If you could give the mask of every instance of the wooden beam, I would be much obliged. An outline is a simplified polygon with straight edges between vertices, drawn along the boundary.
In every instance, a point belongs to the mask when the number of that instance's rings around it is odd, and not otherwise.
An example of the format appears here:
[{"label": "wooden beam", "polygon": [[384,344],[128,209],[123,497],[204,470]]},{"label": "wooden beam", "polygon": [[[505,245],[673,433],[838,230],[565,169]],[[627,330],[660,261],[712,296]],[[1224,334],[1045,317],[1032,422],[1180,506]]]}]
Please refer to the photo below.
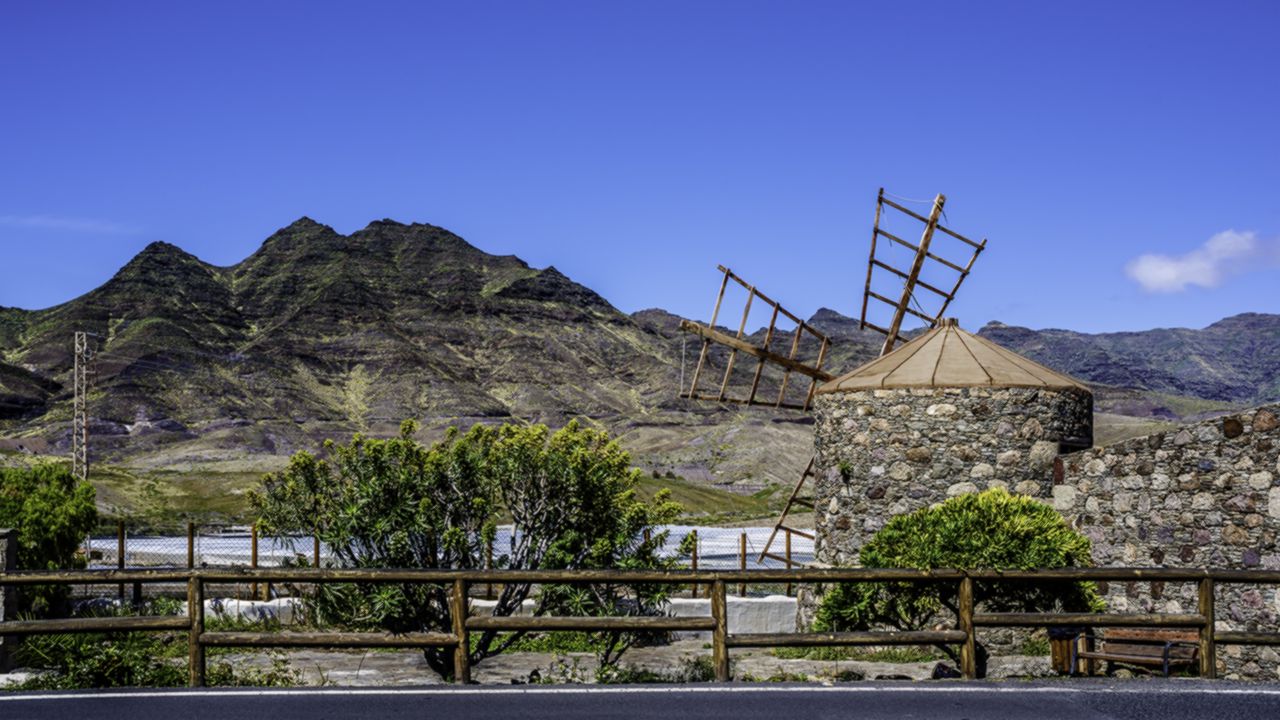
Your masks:
[{"label": "wooden beam", "polygon": [[[747,403],[749,405],[754,403],[757,392],[765,364],[766,360],[762,357],[759,359],[748,398]],[[775,329],[776,321],[781,307],[775,302],[773,305],[773,312],[762,349],[768,353],[772,339]]]},{"label": "wooden beam", "polygon": [[1199,614],[1132,614],[1058,613],[974,613],[972,623],[976,626],[996,627],[1045,626],[1072,626],[1179,627],[1197,628],[1205,626],[1205,617]]},{"label": "wooden beam", "polygon": [[[756,292],[754,287],[748,286],[748,295],[744,308],[739,328],[736,335],[736,339],[741,340],[745,332],[745,328]],[[731,349],[720,391],[720,397],[722,400],[725,396],[735,362],[737,353],[736,349]]]},{"label": "wooden beam", "polygon": [[904,285],[902,296],[886,335],[886,339],[881,351],[881,356],[888,354],[893,348],[908,306],[913,294],[914,286],[922,269],[925,258],[929,255],[928,250],[933,234],[946,199],[943,194],[938,194],[935,200],[924,231],[921,238],[918,250]]},{"label": "wooden beam", "polygon": [[834,378],[833,374],[814,368],[776,353],[765,351],[737,338],[688,320],[682,320],[680,326],[681,331],[689,332],[716,343],[724,345],[757,358],[762,357],[791,371],[799,373],[824,382]]},{"label": "wooden beam", "polygon": [[[698,362],[693,377],[689,393],[691,395],[696,392],[700,375],[706,358],[709,351],[710,343],[710,339],[704,339]],[[714,328],[722,302],[729,278],[730,274],[729,269],[721,267],[724,273],[721,286],[714,307],[709,326]]]},{"label": "wooden beam", "polygon": [[[908,276],[907,273],[900,270],[878,260],[874,260],[873,264],[886,270],[896,275],[905,280]],[[933,292],[945,298],[952,297],[947,292],[922,280],[917,279],[917,285]]]},{"label": "wooden beam", "polygon": [[986,239],[984,238],[971,257],[965,267],[961,270],[951,293],[944,301],[937,317],[941,320],[947,308],[954,298],[961,285],[971,270],[978,256],[985,247]]},{"label": "wooden beam", "polygon": [[965,633],[954,630],[936,631],[891,631],[804,633],[763,633],[729,634],[726,641],[728,647],[821,647],[956,644],[964,642]]},{"label": "wooden beam", "polygon": [[708,616],[677,617],[659,616],[603,616],[589,617],[545,616],[480,616],[466,619],[466,627],[470,630],[522,631],[704,631],[714,629],[713,617]]},{"label": "wooden beam", "polygon": [[[928,223],[928,219],[908,209],[889,200],[884,200],[885,203],[898,210],[922,222]],[[937,229],[945,233],[974,247],[979,247],[977,243],[958,233],[950,229],[938,224]]]},{"label": "wooden beam", "polygon": [[[909,307],[905,308],[906,312],[926,322],[932,323],[936,322],[935,318],[928,316]],[[871,297],[896,308],[897,304],[891,299],[869,290],[868,295]]]},{"label": "wooden beam", "polygon": [[414,632],[401,634],[346,632],[206,632],[201,635],[200,643],[207,646],[230,647],[306,647],[365,648],[456,647],[458,643],[457,637],[449,633],[429,632]]},{"label": "wooden beam", "polygon": [[0,635],[28,635],[78,633],[95,633],[170,630],[189,630],[191,621],[187,615],[179,616],[104,617],[64,619],[26,620],[13,620],[0,623]]},{"label": "wooden beam", "polygon": [[885,188],[881,187],[878,192],[868,265],[860,321],[860,329],[865,329],[865,325],[868,301],[866,294],[870,292],[873,270],[876,262],[876,247]]}]

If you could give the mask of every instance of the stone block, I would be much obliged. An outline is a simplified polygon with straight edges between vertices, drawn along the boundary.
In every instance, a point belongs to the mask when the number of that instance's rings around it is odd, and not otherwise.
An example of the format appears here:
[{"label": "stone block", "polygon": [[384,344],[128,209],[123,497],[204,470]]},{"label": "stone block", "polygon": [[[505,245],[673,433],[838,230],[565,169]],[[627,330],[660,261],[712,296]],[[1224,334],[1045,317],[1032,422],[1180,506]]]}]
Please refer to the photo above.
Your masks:
[{"label": "stone block", "polygon": [[1031,480],[1025,480],[1018,483],[1015,487],[1015,492],[1019,494],[1034,497],[1040,494],[1040,484]]},{"label": "stone block", "polygon": [[1028,458],[1028,462],[1033,469],[1040,470],[1045,470],[1052,467],[1054,459],[1058,456],[1058,445],[1056,442],[1044,441],[1036,441],[1032,446]]},{"label": "stone block", "polygon": [[1063,512],[1069,511],[1073,509],[1076,501],[1077,493],[1076,488],[1070,485],[1058,485],[1053,487],[1053,505],[1058,511]]},{"label": "stone block", "polygon": [[978,492],[978,488],[973,482],[961,482],[953,484],[947,488],[947,497],[954,497],[965,494],[969,494]]},{"label": "stone block", "polygon": [[927,416],[935,416],[946,417],[954,415],[957,411],[957,407],[949,403],[940,403],[931,405],[926,408]]},{"label": "stone block", "polygon": [[969,477],[975,479],[982,479],[991,478],[994,474],[994,469],[990,464],[984,463],[979,463],[970,469]]},{"label": "stone block", "polygon": [[1252,431],[1256,433],[1270,431],[1280,426],[1280,422],[1275,413],[1265,409],[1257,411],[1252,420]]},{"label": "stone block", "polygon": [[1268,493],[1268,514],[1274,518],[1280,518],[1280,487],[1272,487]]},{"label": "stone block", "polygon": [[1266,490],[1270,488],[1273,482],[1274,477],[1271,472],[1266,471],[1262,471],[1249,476],[1249,486],[1255,490]]},{"label": "stone block", "polygon": [[1021,453],[1017,450],[1009,450],[999,453],[997,456],[997,465],[1004,466],[1010,466],[1018,464],[1021,460]]}]

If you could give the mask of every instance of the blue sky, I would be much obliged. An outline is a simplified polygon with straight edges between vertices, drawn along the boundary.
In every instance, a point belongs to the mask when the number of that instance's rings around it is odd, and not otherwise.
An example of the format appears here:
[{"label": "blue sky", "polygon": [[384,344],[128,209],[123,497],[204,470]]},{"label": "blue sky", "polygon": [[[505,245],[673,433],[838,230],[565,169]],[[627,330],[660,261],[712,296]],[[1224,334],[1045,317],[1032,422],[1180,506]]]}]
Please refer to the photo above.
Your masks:
[{"label": "blue sky", "polygon": [[63,302],[102,283],[148,242],[162,238],[220,266],[244,259],[274,230],[305,214],[347,233],[383,217],[443,225],[490,253],[519,255],[535,266],[553,265],[628,311],[654,306],[705,319],[718,284],[716,263],[726,264],[802,315],[825,305],[854,316],[859,309],[876,190],[925,199],[946,192],[948,225],[990,244],[953,309],[967,327],[989,322],[1098,331],[1205,325],[1238,311],[1280,312],[1280,142],[1277,138],[1280,2],[731,2],[100,3],[9,1],[0,6],[0,305],[36,308]]}]

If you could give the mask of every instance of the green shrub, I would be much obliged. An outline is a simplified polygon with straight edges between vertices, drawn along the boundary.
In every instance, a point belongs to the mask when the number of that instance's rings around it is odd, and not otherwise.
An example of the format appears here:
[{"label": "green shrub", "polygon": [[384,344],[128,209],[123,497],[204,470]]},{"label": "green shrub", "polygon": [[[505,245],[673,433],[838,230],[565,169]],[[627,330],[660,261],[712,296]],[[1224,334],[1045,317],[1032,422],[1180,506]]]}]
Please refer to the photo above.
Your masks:
[{"label": "green shrub", "polygon": [[[27,570],[54,570],[83,568],[86,559],[77,553],[81,543],[97,520],[94,489],[90,484],[78,481],[65,466],[47,463],[28,468],[0,468],[0,527],[14,528],[18,531],[17,568]],[[58,609],[67,596],[67,587],[26,587],[21,594],[20,612],[46,615]]]},{"label": "green shrub", "polygon": [[[1072,529],[1052,507],[1027,497],[995,489],[978,494],[961,495],[935,506],[894,518],[860,550],[861,565],[872,568],[1029,569],[1092,566],[1091,548],[1088,539]],[[826,594],[815,615],[814,628],[821,631],[865,630],[885,626],[903,630],[925,629],[942,611],[957,612],[956,582],[923,584],[897,583],[840,583]],[[1085,582],[1000,583],[974,582],[974,603],[991,612],[1100,611],[1104,605],[1093,584]],[[952,658],[957,660],[954,648],[941,647]]]},{"label": "green shrub", "polygon": [[[508,547],[495,547],[492,567],[517,569],[670,568],[678,559],[658,556],[667,534],[656,527],[674,521],[681,508],[662,490],[648,504],[635,495],[641,472],[631,469],[629,456],[605,433],[574,422],[553,433],[544,425],[476,426],[466,433],[450,432],[446,439],[427,448],[412,438],[417,426],[406,421],[399,437],[380,441],[357,435],[348,445],[326,443],[327,458],[298,452],[284,471],[267,476],[252,500],[264,533],[318,533],[342,566],[473,569],[487,567],[487,546],[493,542],[498,522],[511,522],[516,533]],[[312,601],[315,622],[394,631],[451,631],[450,588],[442,585],[394,584],[360,586],[323,584]],[[530,583],[504,583],[492,615],[512,615],[528,597],[536,599],[535,614],[657,614],[670,589],[665,586],[543,586],[536,596]],[[472,663],[512,648],[523,634],[486,631],[472,635]],[[608,665],[641,636],[628,633],[599,633],[599,657]],[[428,665],[446,679],[453,673],[452,648],[424,650]]]},{"label": "green shrub", "polygon": [[[188,684],[188,636],[184,633],[126,632],[121,633],[67,634],[36,635],[26,638],[16,649],[15,659],[20,666],[44,671],[23,682],[6,688],[16,690],[63,690],[124,687],[182,687]],[[206,672],[206,684],[213,686],[291,686],[300,683],[300,676],[288,668],[282,654],[276,651],[269,669],[235,669],[227,662],[209,662]],[[91,617],[177,614],[179,601],[157,597],[140,608],[118,608],[92,613]]]}]

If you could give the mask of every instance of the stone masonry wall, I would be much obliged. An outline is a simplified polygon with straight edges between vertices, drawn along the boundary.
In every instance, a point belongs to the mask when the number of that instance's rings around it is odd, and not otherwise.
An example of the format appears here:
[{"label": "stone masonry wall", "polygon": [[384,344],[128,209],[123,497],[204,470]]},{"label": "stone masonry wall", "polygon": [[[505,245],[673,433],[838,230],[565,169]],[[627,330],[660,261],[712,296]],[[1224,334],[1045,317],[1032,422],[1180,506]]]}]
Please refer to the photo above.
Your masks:
[{"label": "stone masonry wall", "polygon": [[[17,540],[17,530],[0,528],[0,571],[12,571],[16,569]],[[12,586],[0,587],[0,622],[15,619],[17,604],[16,589]],[[11,665],[11,651],[17,638],[0,636],[0,672],[5,672],[9,670]]]},{"label": "stone masonry wall", "polygon": [[[1176,430],[1064,456],[1064,481],[1053,488],[1053,504],[1068,521],[1092,540],[1094,558],[1098,565],[1280,569],[1280,404],[1208,421]],[[1275,586],[1219,585],[1216,596],[1218,629],[1276,631],[1280,612],[1280,594]],[[1112,583],[1103,589],[1112,612],[1196,612],[1195,588],[1189,583]],[[1275,679],[1280,676],[1280,655],[1274,650],[1228,646],[1219,649],[1220,669],[1228,676]]]},{"label": "stone masonry wall", "polygon": [[951,496],[998,487],[1048,500],[1053,486],[1053,466],[1062,439],[1092,438],[1092,397],[1088,392],[1017,388],[932,388],[882,390],[820,394],[815,401],[816,501],[815,516],[817,561],[840,566],[856,565],[858,549],[892,517],[940,502]]}]

